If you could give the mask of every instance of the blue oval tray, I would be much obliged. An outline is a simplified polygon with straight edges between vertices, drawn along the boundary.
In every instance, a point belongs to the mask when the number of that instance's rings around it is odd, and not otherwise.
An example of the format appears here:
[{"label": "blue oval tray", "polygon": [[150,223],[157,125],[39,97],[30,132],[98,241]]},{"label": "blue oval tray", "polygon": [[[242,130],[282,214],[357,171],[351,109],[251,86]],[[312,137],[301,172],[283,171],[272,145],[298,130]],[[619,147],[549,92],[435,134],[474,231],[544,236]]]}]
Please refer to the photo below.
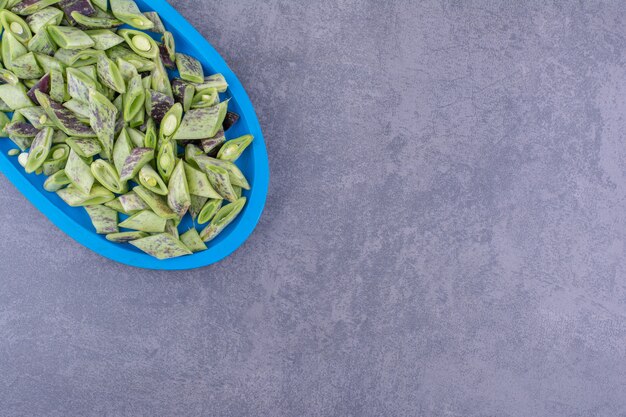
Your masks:
[{"label": "blue oval tray", "polygon": [[[269,162],[260,126],[253,107],[242,85],[223,59],[213,47],[171,6],[164,0],[136,0],[138,5],[142,11],[154,11],[158,12],[167,29],[174,34],[177,50],[195,57],[201,61],[208,74],[223,73],[229,85],[229,90],[224,96],[230,98],[229,110],[237,113],[242,117],[226,134],[228,140],[247,133],[254,135],[253,145],[247,149],[237,163],[251,184],[251,190],[243,193],[249,200],[241,215],[210,244],[207,251],[184,257],[160,261],[140,251],[129,244],[118,244],[107,241],[104,236],[97,235],[84,208],[71,208],[55,194],[46,192],[43,188],[45,176],[28,175],[18,163],[17,158],[7,156],[7,152],[17,147],[8,139],[0,139],[0,171],[44,214],[58,227],[71,237],[88,248],[109,259],[135,267],[158,270],[183,270],[204,267],[219,261],[231,254],[249,237],[256,226],[264,208],[269,184]],[[181,232],[192,226],[191,221],[187,219],[180,227]]]}]

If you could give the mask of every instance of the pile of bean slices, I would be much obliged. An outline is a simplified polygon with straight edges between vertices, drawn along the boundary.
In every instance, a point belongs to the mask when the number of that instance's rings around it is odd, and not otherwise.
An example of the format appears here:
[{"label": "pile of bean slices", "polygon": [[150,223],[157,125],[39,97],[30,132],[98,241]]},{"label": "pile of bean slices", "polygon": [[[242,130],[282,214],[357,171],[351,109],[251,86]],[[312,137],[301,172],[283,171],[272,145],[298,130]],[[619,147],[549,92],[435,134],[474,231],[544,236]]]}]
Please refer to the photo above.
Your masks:
[{"label": "pile of bean slices", "polygon": [[[18,148],[10,151],[29,174],[46,175],[45,190],[55,193],[71,207],[85,207],[97,232],[113,242],[128,243],[159,259],[168,259],[203,251],[242,211],[247,201],[241,191],[250,189],[249,182],[234,163],[253,141],[251,134],[227,141],[224,134],[240,117],[228,111],[228,100],[221,101],[220,94],[227,91],[228,85],[222,74],[206,75],[200,62],[193,57],[176,51],[175,39],[155,12],[142,12],[133,0],[0,0],[0,22],[2,26],[0,78],[0,133],[13,141]],[[192,217],[194,226],[179,234],[180,224],[186,215]],[[199,232],[194,225],[204,225]]]}]

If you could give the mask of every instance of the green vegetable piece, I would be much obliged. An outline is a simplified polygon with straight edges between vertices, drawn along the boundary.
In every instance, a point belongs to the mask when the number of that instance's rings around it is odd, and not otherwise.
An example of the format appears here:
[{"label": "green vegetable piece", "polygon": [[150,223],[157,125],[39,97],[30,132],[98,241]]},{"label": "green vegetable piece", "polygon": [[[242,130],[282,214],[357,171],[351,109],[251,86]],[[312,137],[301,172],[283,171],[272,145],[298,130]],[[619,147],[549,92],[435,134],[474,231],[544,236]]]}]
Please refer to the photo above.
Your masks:
[{"label": "green vegetable piece", "polygon": [[59,130],[56,130],[53,136],[53,140],[52,141],[53,145],[56,144],[65,144],[68,137],[65,133]]},{"label": "green vegetable piece", "polygon": [[61,170],[65,167],[70,152],[70,148],[64,144],[60,144],[53,146],[50,150],[48,158],[42,165],[43,173],[47,176],[52,175]]},{"label": "green vegetable piece", "polygon": [[92,3],[101,10],[105,12],[107,12],[108,8],[108,0],[91,0]]},{"label": "green vegetable piece", "polygon": [[211,184],[218,193],[224,198],[231,202],[238,200],[236,194],[232,187],[231,181],[228,172],[224,169],[220,167],[212,165],[209,165],[202,168],[207,175]]},{"label": "green vegetable piece", "polygon": [[124,164],[120,177],[122,181],[126,181],[131,179],[135,177],[139,172],[142,167],[154,159],[154,149],[148,148],[134,148],[131,152]]},{"label": "green vegetable piece", "polygon": [[126,122],[130,122],[137,114],[139,112],[143,110],[146,96],[146,91],[143,87],[140,76],[138,75],[130,80],[127,88],[127,92],[124,96],[123,100],[124,106],[124,112],[123,117]]},{"label": "green vegetable piece", "polygon": [[77,68],[77,70],[88,76],[91,80],[98,81],[97,69],[97,65],[89,65],[87,66],[82,66]]},{"label": "green vegetable piece", "polygon": [[58,71],[61,75],[65,74],[66,69],[66,65],[57,59],[53,57],[43,54],[39,53],[35,53],[35,56],[39,64],[45,73],[49,73],[52,71]]},{"label": "green vegetable piece", "polygon": [[180,236],[180,241],[190,250],[194,253],[200,252],[206,250],[207,250],[207,246],[201,239],[199,234],[195,228],[191,228],[188,232],[185,233]]},{"label": "green vegetable piece", "polygon": [[99,56],[97,68],[98,76],[103,85],[121,94],[126,93],[126,87],[124,79],[117,65],[103,54]]},{"label": "green vegetable piece", "polygon": [[175,140],[192,140],[203,139],[215,136],[221,126],[227,112],[228,102],[226,101],[208,108],[193,109],[185,114],[179,128],[173,138]]},{"label": "green vegetable piece", "polygon": [[7,152],[8,156],[16,156],[20,154],[21,152],[21,150],[19,149],[12,149]]},{"label": "green vegetable piece", "polygon": [[107,159],[111,158],[113,151],[115,136],[115,131],[118,112],[116,107],[103,95],[95,90],[90,90],[89,105],[91,113],[90,123],[92,128],[100,141],[103,151],[103,157]]},{"label": "green vegetable piece", "polygon": [[189,190],[185,173],[184,162],[180,159],[170,177],[169,183],[168,204],[171,209],[177,214],[178,218],[182,219],[189,209],[191,203]]},{"label": "green vegetable piece", "polygon": [[54,42],[61,48],[73,50],[81,50],[91,48],[95,45],[95,43],[92,38],[80,29],[68,26],[48,26],[47,31]]},{"label": "green vegetable piece", "polygon": [[19,83],[19,78],[12,72],[6,69],[0,69],[0,83],[6,83],[10,84],[15,85]]},{"label": "green vegetable piece", "polygon": [[246,148],[252,143],[253,139],[253,135],[245,135],[238,138],[229,141],[224,144],[218,153],[218,159],[233,162],[237,160],[241,155]]},{"label": "green vegetable piece", "polygon": [[85,195],[89,195],[95,180],[88,163],[73,150],[71,150],[65,168],[65,172],[67,176],[76,189]]},{"label": "green vegetable piece", "polygon": [[30,52],[12,60],[12,70],[16,76],[22,79],[29,79],[29,80],[41,78],[44,74],[37,61],[33,52]]},{"label": "green vegetable piece", "polygon": [[132,144],[135,145],[132,147],[144,147],[144,134],[140,131],[134,128],[127,128],[127,131]]},{"label": "green vegetable piece", "polygon": [[149,234],[144,232],[124,232],[120,233],[116,233],[107,235],[106,238],[108,240],[115,243],[129,243],[133,241],[141,239],[149,236]]},{"label": "green vegetable piece", "polygon": [[205,77],[203,81],[195,85],[196,90],[200,91],[208,89],[216,89],[219,93],[223,93],[227,91],[228,84],[223,75],[219,73]]},{"label": "green vegetable piece", "polygon": [[205,154],[210,154],[219,149],[223,143],[225,143],[226,139],[224,129],[220,128],[214,137],[206,139],[200,140],[200,146],[202,150]]},{"label": "green vegetable piece", "polygon": [[208,242],[214,239],[230,224],[234,221],[244,208],[247,200],[245,197],[241,197],[236,201],[221,208],[210,223],[200,234],[201,239],[205,242]]},{"label": "green vegetable piece", "polygon": [[209,157],[205,155],[199,155],[195,157],[195,162],[198,164],[199,168],[206,172],[206,168],[211,165],[220,167],[224,169],[228,172],[230,179],[231,183],[234,185],[240,186],[248,191],[250,188],[248,182],[243,174],[239,169],[234,163],[213,158]]},{"label": "green vegetable piece", "polygon": [[63,108],[64,107],[71,111],[83,121],[88,123],[90,119],[91,113],[88,102],[84,102],[80,100],[76,99],[71,99],[63,104]]},{"label": "green vegetable piece", "polygon": [[55,4],[59,2],[59,0],[21,0],[10,10],[14,13],[21,15],[31,15],[47,7]]},{"label": "green vegetable piece", "polygon": [[143,30],[148,30],[153,28],[154,26],[153,22],[143,15],[133,0],[110,0],[110,6],[114,16],[121,21],[133,27]]},{"label": "green vegetable piece", "polygon": [[163,138],[168,139],[172,138],[178,129],[180,125],[183,115],[183,106],[179,103],[175,103],[165,115],[161,122],[159,135]]},{"label": "green vegetable piece", "polygon": [[124,210],[118,197],[115,199],[107,203],[105,203],[105,207],[106,206],[118,212],[118,213],[127,214]]},{"label": "green vegetable piece", "polygon": [[200,170],[196,169],[187,163],[185,163],[184,166],[190,194],[213,199],[222,199],[222,196],[214,190],[206,174]]},{"label": "green vegetable piece", "polygon": [[216,89],[208,89],[206,90],[198,91],[194,98],[192,102],[192,108],[204,108],[213,106],[219,104],[219,96]]},{"label": "green vegetable piece", "polygon": [[129,229],[151,233],[161,233],[165,231],[166,224],[167,220],[160,217],[151,211],[149,210],[144,210],[133,215],[126,220],[119,224],[119,227]]},{"label": "green vegetable piece", "polygon": [[53,129],[46,127],[38,133],[32,143],[25,169],[27,173],[32,173],[41,167],[47,158],[51,148],[52,142]]},{"label": "green vegetable piece", "polygon": [[140,185],[134,188],[133,190],[150,208],[155,213],[161,217],[167,219],[178,220],[176,213],[174,213],[168,205],[166,200],[164,197],[154,193],[144,187]]},{"label": "green vegetable piece", "polygon": [[63,72],[56,69],[52,69],[49,71],[50,75],[50,92],[49,94],[51,99],[58,102],[63,102],[65,98],[66,92],[66,87],[63,75]]},{"label": "green vegetable piece", "polygon": [[156,59],[159,53],[159,48],[155,41],[149,36],[143,32],[130,29],[120,29],[117,34],[124,39],[129,47],[139,56],[149,59]]},{"label": "green vegetable piece", "polygon": [[89,158],[95,156],[101,152],[102,148],[100,143],[98,139],[94,138],[67,138],[66,142],[70,147],[73,150],[82,158]]},{"label": "green vegetable piece", "polygon": [[32,33],[30,28],[26,21],[17,15],[7,10],[0,10],[0,21],[5,31],[5,35],[10,34],[16,37],[21,43],[26,44],[32,37]]},{"label": "green vegetable piece", "polygon": [[129,243],[150,255],[160,260],[163,260],[192,254],[192,252],[181,242],[169,233],[162,233],[133,241]]},{"label": "green vegetable piece", "polygon": [[142,167],[138,175],[139,183],[149,190],[159,195],[168,195],[168,188],[157,172],[148,164]]},{"label": "green vegetable piece", "polygon": [[153,28],[150,30],[157,33],[164,33],[166,30],[162,21],[158,13],[154,12],[143,12],[144,16],[153,23]]},{"label": "green vegetable piece", "polygon": [[204,72],[201,63],[196,59],[188,55],[180,53],[176,53],[176,62],[180,76],[184,80],[197,83],[203,83],[204,79]]},{"label": "green vegetable piece", "polygon": [[156,149],[158,137],[156,131],[156,124],[153,118],[149,118],[146,125],[146,130],[144,138],[144,147]]},{"label": "green vegetable piece", "polygon": [[0,136],[6,136],[7,134],[6,129],[5,131],[6,126],[10,123],[10,119],[9,118],[5,113],[1,112],[0,113]]},{"label": "green vegetable piece", "polygon": [[107,29],[117,27],[123,24],[121,21],[107,16],[86,16],[77,11],[71,13],[72,18],[80,25],[87,28],[102,29]]},{"label": "green vegetable piece", "polygon": [[55,26],[60,24],[63,18],[63,12],[57,8],[51,7],[47,7],[27,17],[26,20],[30,27],[33,33],[38,33],[44,31],[47,26]]},{"label": "green vegetable piece", "polygon": [[176,60],[176,49],[175,40],[173,34],[167,31],[163,33],[162,41],[165,47],[165,51],[167,52],[167,57],[173,62],[177,61]]},{"label": "green vegetable piece", "polygon": [[154,60],[155,64],[155,67],[151,74],[151,83],[152,89],[168,96],[172,98],[174,97],[172,88],[167,71],[160,57],[158,57]]},{"label": "green vegetable piece", "polygon": [[[115,46],[111,48],[106,51],[108,57],[115,61],[118,59],[123,59],[128,62],[135,67],[138,72],[153,71],[156,67],[155,63],[150,60],[151,59],[144,58],[138,55],[125,45],[120,44]],[[123,43],[125,41],[121,38]]]},{"label": "green vegetable piece", "polygon": [[242,187],[236,186],[233,185],[233,190],[235,191],[235,195],[239,198],[243,197],[242,196],[242,193],[243,191]]},{"label": "green vegetable piece", "polygon": [[133,214],[139,211],[149,209],[149,206],[133,191],[131,191],[119,197],[120,204],[121,204],[124,211],[129,214]]},{"label": "green vegetable piece", "polygon": [[86,206],[85,208],[98,234],[102,234],[106,235],[120,232],[119,231],[118,226],[118,213],[114,210],[103,205],[95,205],[93,206]]},{"label": "green vegetable piece", "polygon": [[98,56],[101,52],[94,49],[90,49],[76,50],[60,48],[55,54],[55,58],[66,66],[69,66],[75,68],[96,64]]},{"label": "green vegetable piece", "polygon": [[53,174],[45,181],[43,186],[46,191],[51,192],[56,192],[58,191],[67,185],[71,183],[64,170],[61,170]]},{"label": "green vegetable piece", "polygon": [[68,92],[70,96],[85,103],[89,103],[90,99],[90,91],[99,89],[96,81],[81,71],[75,68],[67,67],[67,82]]},{"label": "green vegetable piece", "polygon": [[33,52],[36,52],[48,55],[52,55],[56,52],[58,48],[49,35],[47,31],[41,31],[32,37],[28,44],[28,49]]},{"label": "green vegetable piece", "polygon": [[88,206],[95,205],[102,205],[114,199],[116,197],[110,191],[98,184],[94,185],[90,193],[86,195],[72,184],[71,185],[63,189],[57,191],[57,193],[62,200],[72,207]]},{"label": "green vegetable piece", "polygon": [[138,75],[138,71],[137,71],[136,67],[127,61],[121,58],[117,58],[116,63],[126,83],[132,78]]},{"label": "green vegetable piece", "polygon": [[183,110],[186,112],[190,110],[194,99],[196,90],[194,86],[191,84],[179,79],[176,79],[171,83],[172,87],[175,101],[183,105]]},{"label": "green vegetable piece", "polygon": [[130,155],[133,148],[126,129],[122,129],[118,137],[114,146],[113,153],[113,161],[116,168],[119,174],[121,175],[124,165],[127,159]]},{"label": "green vegetable piece", "polygon": [[160,146],[157,158],[157,168],[159,173],[165,182],[169,182],[172,173],[175,167],[176,163],[176,144],[171,141],[166,141]]},{"label": "green vegetable piece", "polygon": [[38,101],[46,112],[49,118],[54,122],[56,127],[63,130],[68,136],[85,137],[94,137],[96,136],[92,129],[83,123],[70,111],[66,109],[61,105],[50,99],[50,97],[38,90],[35,93]]},{"label": "green vegetable piece", "polygon": [[208,200],[208,198],[204,197],[198,196],[191,194],[191,205],[189,211],[190,215],[194,221],[198,216],[204,205]]},{"label": "green vegetable piece", "polygon": [[13,60],[29,52],[27,49],[13,34],[9,32],[5,32],[2,38],[1,53],[2,51],[2,61],[5,67],[10,70],[12,69],[12,64]]},{"label": "green vegetable piece", "polygon": [[209,199],[206,203],[202,208],[198,216],[198,224],[204,224],[210,222],[215,216],[221,208],[223,203],[223,199]]},{"label": "green vegetable piece", "polygon": [[119,194],[125,194],[128,190],[127,183],[121,181],[115,167],[105,160],[100,159],[93,162],[90,167],[92,175],[100,184],[112,192]]},{"label": "green vegetable piece", "polygon": [[85,32],[94,42],[94,46],[93,48],[99,51],[108,51],[124,42],[123,38],[112,31],[107,29],[97,29],[93,30],[89,30]]},{"label": "green vegetable piece", "polygon": [[181,238],[180,237],[178,229],[178,224],[181,222],[172,220],[167,220],[165,229],[165,233],[169,233],[177,239]]},{"label": "green vegetable piece", "polygon": [[130,127],[133,128],[137,128],[142,126],[145,124],[145,120],[146,114],[144,111],[139,111],[135,116],[129,123]]}]

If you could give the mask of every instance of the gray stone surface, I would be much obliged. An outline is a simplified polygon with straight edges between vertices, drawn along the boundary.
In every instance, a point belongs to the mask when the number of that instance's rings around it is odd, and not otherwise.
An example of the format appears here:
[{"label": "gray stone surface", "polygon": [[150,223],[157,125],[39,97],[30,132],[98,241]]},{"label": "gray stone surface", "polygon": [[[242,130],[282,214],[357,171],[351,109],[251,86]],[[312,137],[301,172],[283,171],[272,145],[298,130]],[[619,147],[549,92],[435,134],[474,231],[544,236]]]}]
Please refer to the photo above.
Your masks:
[{"label": "gray stone surface", "polygon": [[626,10],[621,2],[407,1],[175,0],[171,1],[221,52],[247,87],[266,134],[273,176],[267,209],[255,233],[240,251],[218,265],[185,273],[146,272],[109,262],[72,241],[43,218],[4,178],[0,177],[0,410],[2,416],[606,416],[626,416],[626,247],[626,118]]}]

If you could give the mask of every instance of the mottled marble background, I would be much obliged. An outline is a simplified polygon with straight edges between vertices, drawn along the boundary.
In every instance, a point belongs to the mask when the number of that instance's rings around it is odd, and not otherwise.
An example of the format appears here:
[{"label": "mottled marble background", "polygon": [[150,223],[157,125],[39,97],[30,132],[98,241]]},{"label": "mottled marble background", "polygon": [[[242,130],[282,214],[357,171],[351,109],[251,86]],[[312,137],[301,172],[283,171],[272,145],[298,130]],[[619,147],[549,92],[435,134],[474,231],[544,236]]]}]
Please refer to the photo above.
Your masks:
[{"label": "mottled marble background", "polygon": [[239,251],[218,265],[186,273],[147,272],[115,264],[85,249],[57,230],[0,175],[0,416],[456,416],[461,417],[626,416],[626,135],[626,9],[623,2],[462,1],[280,0],[170,0],[224,56],[248,90],[263,127],[271,159],[272,179],[267,208],[255,233]]}]

